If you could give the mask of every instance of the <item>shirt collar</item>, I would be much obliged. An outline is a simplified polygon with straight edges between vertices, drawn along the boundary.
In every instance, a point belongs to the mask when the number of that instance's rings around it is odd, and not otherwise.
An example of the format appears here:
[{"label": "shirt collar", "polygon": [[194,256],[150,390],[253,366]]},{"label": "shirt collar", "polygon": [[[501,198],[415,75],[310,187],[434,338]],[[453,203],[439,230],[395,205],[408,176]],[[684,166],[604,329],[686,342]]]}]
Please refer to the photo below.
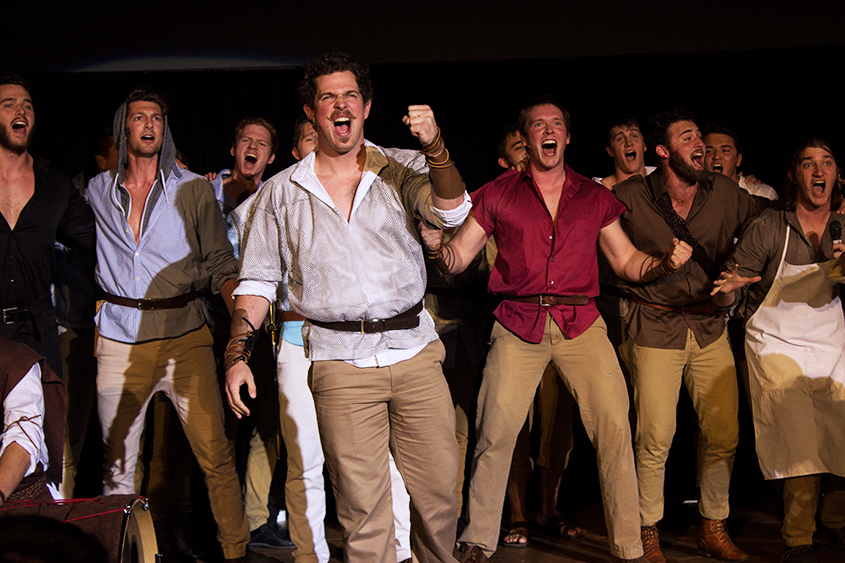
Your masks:
[{"label": "shirt collar", "polygon": [[[373,182],[382,169],[388,165],[388,160],[381,148],[365,139],[365,151],[366,156],[361,179],[357,187],[352,208],[353,213],[364,198]],[[335,208],[334,203],[314,172],[314,167],[316,152],[313,151],[296,164],[290,178],[294,182],[329,206]]]}]

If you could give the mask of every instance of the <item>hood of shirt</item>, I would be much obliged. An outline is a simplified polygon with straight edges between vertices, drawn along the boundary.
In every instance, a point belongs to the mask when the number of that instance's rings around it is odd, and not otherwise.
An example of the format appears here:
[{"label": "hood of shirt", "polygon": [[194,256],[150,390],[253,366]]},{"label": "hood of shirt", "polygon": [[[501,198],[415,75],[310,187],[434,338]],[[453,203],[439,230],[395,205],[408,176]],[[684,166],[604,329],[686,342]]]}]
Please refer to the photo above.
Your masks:
[{"label": "hood of shirt", "polygon": [[[168,117],[164,115],[163,124],[163,139],[158,161],[159,175],[165,179],[172,170],[177,177],[181,177],[180,169],[175,165],[176,155],[176,149],[169,126]],[[120,105],[115,114],[113,128],[114,141],[119,153],[118,162],[116,172],[118,176],[122,178],[122,174],[127,164],[126,122],[126,115],[129,103],[125,102]]]}]

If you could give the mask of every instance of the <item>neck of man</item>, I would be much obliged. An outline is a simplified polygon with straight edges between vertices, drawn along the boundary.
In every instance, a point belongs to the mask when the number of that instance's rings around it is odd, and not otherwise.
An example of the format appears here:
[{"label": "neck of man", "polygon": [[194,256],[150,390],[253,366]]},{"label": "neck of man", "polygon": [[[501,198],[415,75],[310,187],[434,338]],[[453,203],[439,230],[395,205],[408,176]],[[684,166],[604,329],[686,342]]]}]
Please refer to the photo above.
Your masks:
[{"label": "neck of man", "polygon": [[129,153],[124,178],[125,183],[131,183],[137,186],[142,186],[149,188],[153,185],[158,175],[158,164],[159,154],[152,157],[139,156]]},{"label": "neck of man", "polygon": [[[817,249],[823,232],[827,225],[831,212],[829,203],[818,208],[814,207],[799,199],[796,202],[796,214],[803,230],[805,234],[813,243]],[[817,238],[813,239],[813,234],[817,234]]]},{"label": "neck of man", "polygon": [[257,191],[262,179],[263,173],[250,176],[246,176],[236,168],[232,172],[231,176],[223,182],[224,190],[234,202],[239,203]]},{"label": "neck of man", "polygon": [[20,153],[4,148],[0,148],[0,174],[5,177],[15,176],[21,173],[31,171],[33,167],[33,159],[27,150]]},{"label": "neck of man", "polygon": [[621,168],[617,167],[614,175],[616,180],[615,183],[619,183],[632,177],[635,175],[639,175],[645,178],[646,174],[645,166],[646,165],[642,164],[639,169],[633,172],[627,172]]},{"label": "neck of man", "polygon": [[529,162],[529,166],[533,180],[542,191],[548,190],[561,189],[566,179],[566,168],[563,160],[557,165],[552,168],[547,169],[537,166],[533,160]]},{"label": "neck of man", "polygon": [[691,182],[687,179],[681,177],[670,167],[668,161],[661,164],[661,174],[666,190],[670,197],[673,203],[682,203],[691,201],[694,197],[697,191],[698,182]]},{"label": "neck of man", "polygon": [[345,176],[355,172],[362,173],[366,159],[366,152],[363,140],[363,137],[359,144],[354,148],[342,154],[323,149],[323,144],[320,145],[321,149],[315,153],[315,162],[314,166],[315,172],[318,176],[324,175],[333,176]]}]

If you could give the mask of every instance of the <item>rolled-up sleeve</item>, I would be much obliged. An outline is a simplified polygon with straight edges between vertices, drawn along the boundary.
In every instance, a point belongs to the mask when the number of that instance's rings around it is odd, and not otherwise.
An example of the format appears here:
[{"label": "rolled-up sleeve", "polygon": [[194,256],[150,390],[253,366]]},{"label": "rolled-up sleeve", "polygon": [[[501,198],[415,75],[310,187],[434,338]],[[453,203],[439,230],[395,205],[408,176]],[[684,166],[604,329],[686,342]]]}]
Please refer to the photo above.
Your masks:
[{"label": "rolled-up sleeve", "polygon": [[30,463],[25,475],[31,474],[40,461],[45,468],[49,464],[44,439],[43,425],[44,415],[44,401],[41,383],[41,370],[37,362],[18,383],[7,396],[4,402],[4,426],[5,430],[0,436],[0,457],[11,443],[16,443],[30,455]]}]

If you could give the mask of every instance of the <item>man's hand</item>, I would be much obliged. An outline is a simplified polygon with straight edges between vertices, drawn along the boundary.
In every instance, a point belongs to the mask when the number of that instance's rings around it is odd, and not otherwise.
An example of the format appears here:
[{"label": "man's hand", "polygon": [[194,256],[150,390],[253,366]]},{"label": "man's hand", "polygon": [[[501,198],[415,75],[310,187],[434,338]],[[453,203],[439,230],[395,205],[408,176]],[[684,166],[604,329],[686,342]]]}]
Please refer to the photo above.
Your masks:
[{"label": "man's hand", "polygon": [[204,175],[206,180],[213,183],[219,173],[213,172],[209,172]]},{"label": "man's hand", "polygon": [[433,112],[428,105],[413,105],[408,107],[408,114],[403,117],[403,123],[410,128],[412,134],[419,139],[421,145],[425,147],[433,142],[437,136],[438,129]]},{"label": "man's hand", "polygon": [[832,245],[832,257],[839,260],[844,266],[842,255],[845,250],[845,243],[841,242]]},{"label": "man's hand", "polygon": [[250,369],[245,362],[239,361],[227,370],[226,375],[226,391],[228,403],[238,419],[250,415],[250,411],[240,398],[240,387],[246,383],[248,393],[251,398],[256,398],[256,388],[253,375]]},{"label": "man's hand", "polygon": [[722,272],[720,278],[714,281],[714,288],[711,292],[711,296],[721,293],[728,294],[746,285],[758,282],[762,279],[761,276],[747,277],[743,277],[738,274],[738,264],[735,264],[730,272]]},{"label": "man's hand", "polygon": [[754,175],[749,174],[747,175],[743,175],[743,179],[744,178],[747,185],[752,186],[763,184],[763,182],[755,177]]},{"label": "man's hand", "polygon": [[431,252],[435,252],[441,248],[442,242],[443,230],[430,228],[422,221],[418,221],[418,229],[425,247]]},{"label": "man's hand", "polygon": [[673,249],[669,258],[670,266],[673,272],[678,271],[691,257],[692,253],[692,249],[690,245],[676,238],[673,238]]}]

